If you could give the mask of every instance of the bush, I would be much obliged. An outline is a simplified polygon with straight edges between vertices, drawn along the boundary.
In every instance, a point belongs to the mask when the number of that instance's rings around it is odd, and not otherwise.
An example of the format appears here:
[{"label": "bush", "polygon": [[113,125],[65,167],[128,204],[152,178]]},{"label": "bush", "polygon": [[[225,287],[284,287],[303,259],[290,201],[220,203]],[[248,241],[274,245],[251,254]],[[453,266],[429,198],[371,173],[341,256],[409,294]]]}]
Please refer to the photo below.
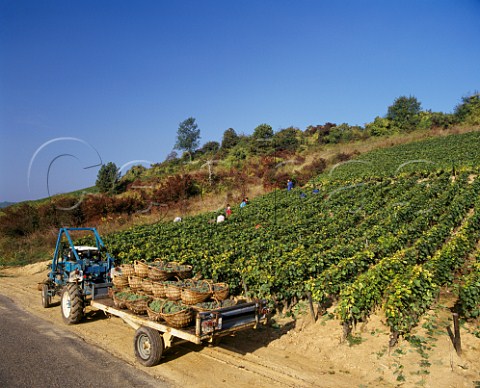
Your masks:
[{"label": "bush", "polygon": [[366,124],[365,128],[368,133],[372,136],[382,136],[387,135],[392,133],[391,125],[391,121],[388,119],[377,116],[372,123],[370,123]]},{"label": "bush", "polygon": [[393,126],[403,131],[410,131],[415,129],[419,123],[420,119],[419,114],[421,110],[421,105],[419,101],[413,96],[405,97],[407,96],[401,96],[396,99],[392,105],[388,107],[387,118],[392,121]]},{"label": "bush", "polygon": [[468,96],[462,98],[462,103],[455,107],[454,115],[457,122],[460,123],[470,125],[480,125],[480,93],[475,93],[474,95]]},{"label": "bush", "polygon": [[13,237],[26,236],[34,232],[39,228],[40,222],[39,216],[37,208],[27,203],[16,206],[10,206],[4,209],[3,210],[3,214],[0,218],[0,230],[4,235]]}]

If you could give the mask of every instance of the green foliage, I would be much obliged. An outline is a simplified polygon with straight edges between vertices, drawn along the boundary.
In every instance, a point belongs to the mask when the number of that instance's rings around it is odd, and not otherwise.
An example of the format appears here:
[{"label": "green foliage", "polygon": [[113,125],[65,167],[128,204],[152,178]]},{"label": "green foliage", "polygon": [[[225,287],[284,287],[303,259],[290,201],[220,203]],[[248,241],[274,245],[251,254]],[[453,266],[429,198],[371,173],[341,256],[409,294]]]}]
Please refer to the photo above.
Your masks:
[{"label": "green foliage", "polygon": [[239,141],[239,137],[233,128],[229,128],[224,132],[221,144],[221,148],[227,150],[232,148],[236,145],[237,145]]},{"label": "green foliage", "polygon": [[391,126],[391,120],[377,116],[372,123],[370,123],[366,124],[365,128],[368,133],[372,136],[382,136],[387,135],[392,133]]},{"label": "green foliage", "polygon": [[356,126],[351,126],[346,123],[341,124],[330,128],[328,134],[323,136],[323,142],[327,143],[336,144],[342,142],[347,142],[361,139],[367,137],[368,135],[362,127]]},{"label": "green foliage", "polygon": [[480,148],[480,131],[456,135],[452,135],[405,144],[390,148],[383,148],[358,156],[353,163],[348,163],[337,168],[331,173],[334,177],[346,179],[376,176],[389,176],[418,171],[423,171],[427,172],[441,169],[451,171],[457,170],[462,167],[474,167],[480,164],[480,153],[476,151]]},{"label": "green foliage", "polygon": [[185,120],[179,124],[179,127],[177,131],[177,140],[175,145],[175,149],[179,150],[183,150],[189,153],[191,159],[194,151],[199,145],[200,134],[200,130],[193,117],[190,117]]},{"label": "green foliage", "polygon": [[273,138],[274,134],[273,130],[271,126],[267,124],[261,124],[255,128],[252,136],[254,140],[270,139]]},{"label": "green foliage", "polygon": [[249,150],[250,154],[263,155],[268,154],[273,152],[275,147],[274,140],[274,134],[273,130],[271,126],[267,124],[261,124],[255,128],[254,132],[250,139]]},{"label": "green foliage", "polygon": [[117,188],[118,182],[120,176],[120,172],[115,163],[109,161],[109,163],[102,165],[98,173],[96,182],[96,186],[101,193],[107,193],[111,194],[115,193]]},{"label": "green foliage", "polygon": [[285,150],[295,152],[299,145],[298,137],[302,134],[298,128],[290,127],[289,128],[283,129],[279,131],[273,136],[273,140],[275,145],[276,151],[281,151]]},{"label": "green foliage", "polygon": [[480,317],[480,254],[477,258],[477,262],[473,264],[470,272],[464,276],[459,292],[459,305],[461,314],[466,318],[479,319]]},{"label": "green foliage", "polygon": [[147,170],[147,168],[142,165],[135,165],[130,168],[125,174],[122,178],[122,180],[133,181],[140,178]]},{"label": "green foliage", "polygon": [[220,145],[218,142],[214,141],[210,141],[206,143],[205,143],[199,151],[202,153],[207,154],[213,154],[219,150],[220,146]]},{"label": "green foliage", "polygon": [[386,118],[391,119],[393,126],[403,131],[410,131],[415,129],[419,123],[420,119],[419,114],[421,110],[421,104],[415,97],[411,96],[407,97],[405,96],[401,96],[394,101],[393,105],[389,106]]},{"label": "green foliage", "polygon": [[455,107],[454,115],[458,122],[463,124],[470,125],[480,125],[480,93],[475,93],[475,94],[468,96],[462,98],[462,103],[461,103]]}]

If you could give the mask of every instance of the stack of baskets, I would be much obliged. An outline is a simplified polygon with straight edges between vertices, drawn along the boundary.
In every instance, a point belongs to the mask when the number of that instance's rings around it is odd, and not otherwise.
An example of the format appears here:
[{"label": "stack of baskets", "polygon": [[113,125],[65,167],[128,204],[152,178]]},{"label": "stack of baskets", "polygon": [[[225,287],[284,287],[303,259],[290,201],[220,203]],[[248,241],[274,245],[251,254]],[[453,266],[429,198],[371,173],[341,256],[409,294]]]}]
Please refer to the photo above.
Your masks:
[{"label": "stack of baskets", "polygon": [[113,275],[112,284],[118,289],[123,289],[129,286],[129,283],[128,278],[121,275]]},{"label": "stack of baskets", "polygon": [[138,260],[134,261],[134,267],[135,275],[143,279],[144,278],[148,277],[148,269],[149,267],[145,260]]},{"label": "stack of baskets", "polygon": [[[135,314],[148,314],[149,318],[154,321],[164,320],[172,327],[181,328],[191,324],[195,312],[209,311],[235,304],[234,300],[227,300],[229,293],[229,287],[227,283],[215,283],[210,280],[197,280],[191,279],[192,271],[192,266],[157,259],[153,262],[148,264],[143,260],[136,260],[133,265],[125,264],[120,265],[121,274],[113,276],[114,289],[110,290],[110,294],[113,298],[115,306],[123,309],[127,308]],[[178,280],[170,280],[174,277]]]},{"label": "stack of baskets", "polygon": [[134,291],[139,291],[143,289],[142,282],[143,284],[143,280],[141,277],[137,276],[129,276],[128,279],[128,283],[130,288]]}]

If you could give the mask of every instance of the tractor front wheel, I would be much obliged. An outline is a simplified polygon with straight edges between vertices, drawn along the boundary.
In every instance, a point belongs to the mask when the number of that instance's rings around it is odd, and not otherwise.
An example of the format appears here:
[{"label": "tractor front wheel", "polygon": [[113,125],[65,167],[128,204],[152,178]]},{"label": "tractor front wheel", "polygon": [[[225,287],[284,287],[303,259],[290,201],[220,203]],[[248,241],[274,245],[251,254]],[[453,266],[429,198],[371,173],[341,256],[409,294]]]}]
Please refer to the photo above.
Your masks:
[{"label": "tractor front wheel", "polygon": [[49,294],[49,288],[48,284],[44,284],[43,283],[41,292],[42,294],[42,305],[45,309],[46,308],[50,307],[51,301],[51,297]]},{"label": "tractor front wheel", "polygon": [[80,322],[83,317],[84,313],[84,300],[83,296],[82,291],[78,284],[74,283],[68,283],[63,289],[61,297],[61,306],[62,316],[65,323],[70,324],[75,324]]},{"label": "tractor front wheel", "polygon": [[143,365],[149,367],[156,365],[159,363],[164,350],[164,345],[163,338],[159,331],[146,327],[142,326],[135,332],[134,343],[134,350],[137,360]]}]

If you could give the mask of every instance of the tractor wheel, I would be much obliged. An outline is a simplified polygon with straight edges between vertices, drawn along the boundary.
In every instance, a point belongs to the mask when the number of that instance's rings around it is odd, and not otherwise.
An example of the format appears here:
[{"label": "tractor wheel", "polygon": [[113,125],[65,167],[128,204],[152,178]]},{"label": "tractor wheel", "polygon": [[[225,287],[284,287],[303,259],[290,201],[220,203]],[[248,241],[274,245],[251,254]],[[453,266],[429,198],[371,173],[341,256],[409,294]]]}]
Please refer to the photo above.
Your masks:
[{"label": "tractor wheel", "polygon": [[49,288],[48,284],[44,284],[43,283],[41,292],[42,296],[42,306],[45,308],[49,308],[51,304],[51,297],[49,294]]},{"label": "tractor wheel", "polygon": [[163,338],[158,331],[150,328],[141,326],[136,332],[134,338],[134,350],[137,360],[143,365],[149,367],[156,365],[159,363],[164,350],[164,345]]},{"label": "tractor wheel", "polygon": [[68,324],[75,324],[80,322],[83,317],[84,313],[84,299],[80,287],[75,283],[68,283],[63,289],[61,297],[61,308],[63,320]]}]

